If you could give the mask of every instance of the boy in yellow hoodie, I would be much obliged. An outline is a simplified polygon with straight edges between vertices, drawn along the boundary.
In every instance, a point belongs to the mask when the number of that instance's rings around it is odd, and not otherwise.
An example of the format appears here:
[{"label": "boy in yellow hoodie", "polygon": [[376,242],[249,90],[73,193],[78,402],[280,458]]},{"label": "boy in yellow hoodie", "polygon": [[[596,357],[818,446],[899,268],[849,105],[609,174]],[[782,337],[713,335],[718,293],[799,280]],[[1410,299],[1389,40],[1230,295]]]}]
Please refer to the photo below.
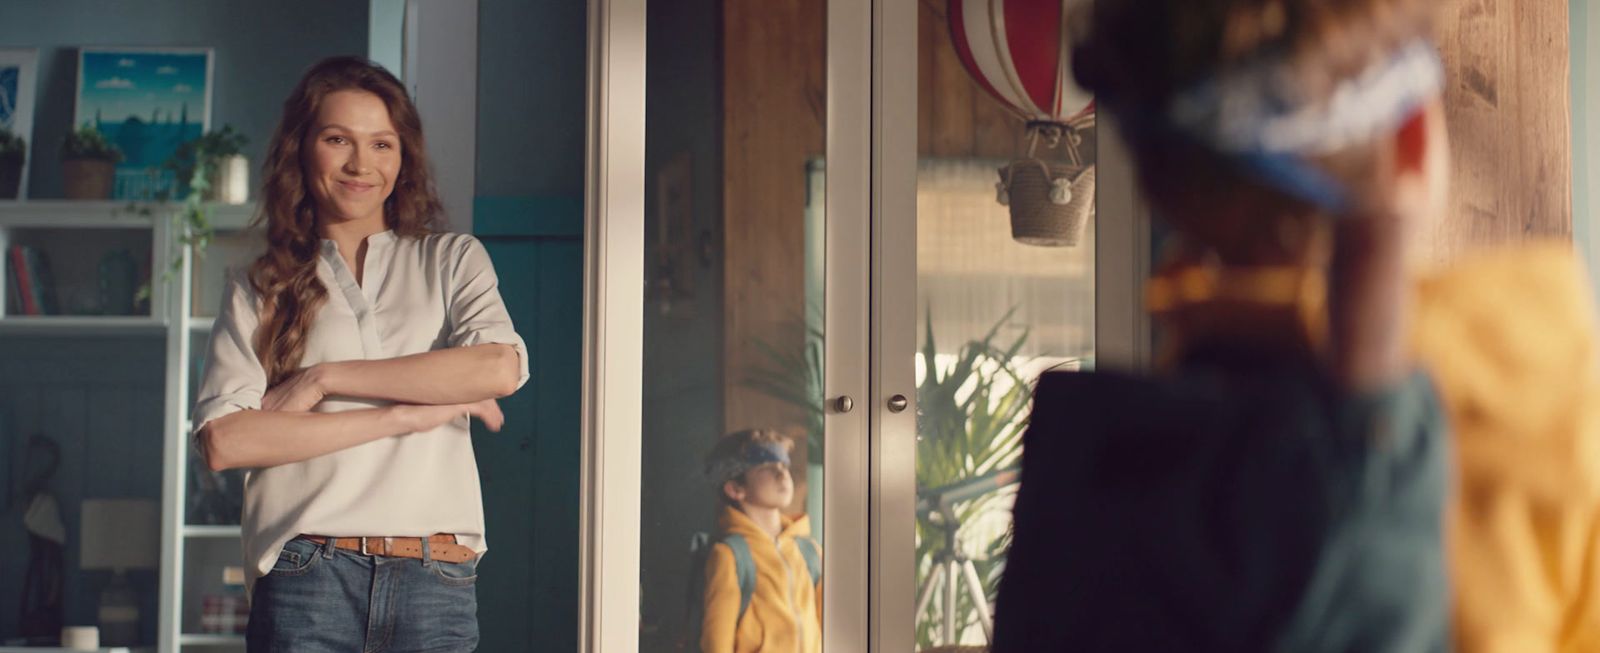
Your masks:
[{"label": "boy in yellow hoodie", "polygon": [[789,454],[793,442],[777,431],[758,429],[738,432],[723,437],[707,457],[707,474],[718,484],[721,503],[717,540],[710,550],[705,567],[705,606],[700,643],[703,653],[743,653],[770,652],[821,653],[821,550],[810,536],[808,516],[787,516],[781,511],[791,503],[794,493]]},{"label": "boy in yellow hoodie", "polygon": [[1433,0],[1097,0],[1073,53],[1074,72],[1125,136],[1148,199],[1183,239],[1146,286],[1148,306],[1164,328],[1168,362],[1159,375],[1051,374],[1038,383],[1014,515],[1014,538],[997,603],[995,653],[1057,651],[1460,651],[1464,653],[1588,653],[1600,651],[1600,346],[1590,291],[1569,242],[1509,245],[1426,270],[1421,240],[1442,213],[1450,175],[1443,95],[1450,80],[1433,40]]}]

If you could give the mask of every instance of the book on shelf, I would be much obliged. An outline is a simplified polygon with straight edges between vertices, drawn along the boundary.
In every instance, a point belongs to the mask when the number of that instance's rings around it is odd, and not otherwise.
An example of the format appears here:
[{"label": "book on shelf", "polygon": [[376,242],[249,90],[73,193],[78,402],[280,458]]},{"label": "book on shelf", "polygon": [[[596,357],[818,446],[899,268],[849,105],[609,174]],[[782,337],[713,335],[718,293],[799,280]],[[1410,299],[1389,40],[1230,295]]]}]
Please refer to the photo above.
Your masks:
[{"label": "book on shelf", "polygon": [[36,248],[24,245],[12,245],[7,252],[7,267],[11,281],[10,290],[15,298],[12,304],[15,314],[30,315],[52,315],[58,313],[54,293],[54,285],[47,258]]},{"label": "book on shelf", "polygon": [[0,272],[3,272],[7,283],[7,303],[6,310],[8,314],[23,314],[25,310],[22,289],[22,281],[19,275],[13,271],[10,254],[7,250],[0,266]]}]

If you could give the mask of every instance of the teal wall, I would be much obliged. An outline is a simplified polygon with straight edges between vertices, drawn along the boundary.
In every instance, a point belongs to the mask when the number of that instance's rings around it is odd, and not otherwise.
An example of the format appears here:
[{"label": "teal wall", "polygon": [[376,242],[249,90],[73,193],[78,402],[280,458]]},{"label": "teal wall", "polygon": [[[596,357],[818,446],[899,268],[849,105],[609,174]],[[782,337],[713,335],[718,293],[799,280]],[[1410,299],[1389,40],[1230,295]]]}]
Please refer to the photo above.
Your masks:
[{"label": "teal wall", "polygon": [[476,195],[480,197],[581,197],[583,193],[587,10],[586,1],[479,0],[478,114]]},{"label": "teal wall", "polygon": [[481,651],[575,651],[577,646],[582,300],[582,254],[587,8],[585,2],[528,2],[524,0],[479,0],[476,194],[473,227],[492,255],[513,320],[529,346],[532,378],[523,390],[503,402],[508,426],[499,434],[475,434],[483,484],[490,553],[485,557],[479,584]]},{"label": "teal wall", "polygon": [[501,290],[516,327],[528,345],[531,379],[521,391],[501,401],[507,423],[500,433],[490,433],[474,423],[474,442],[482,484],[490,550],[481,564],[478,591],[482,651],[576,651],[577,628],[580,438],[583,218],[581,202],[569,199],[479,198],[474,205],[474,232],[485,243],[501,280]]}]

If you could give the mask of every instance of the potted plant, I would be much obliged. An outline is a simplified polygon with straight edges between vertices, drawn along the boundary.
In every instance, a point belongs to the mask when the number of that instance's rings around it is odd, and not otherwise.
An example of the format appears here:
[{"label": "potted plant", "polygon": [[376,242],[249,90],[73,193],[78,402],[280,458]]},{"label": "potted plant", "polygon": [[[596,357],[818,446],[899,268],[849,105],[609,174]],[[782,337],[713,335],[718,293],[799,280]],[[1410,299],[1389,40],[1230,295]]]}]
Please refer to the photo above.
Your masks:
[{"label": "potted plant", "polygon": [[65,194],[68,199],[87,200],[108,199],[112,192],[116,163],[122,160],[122,151],[112,144],[95,127],[87,125],[68,134],[62,144],[62,160]]},{"label": "potted plant", "polygon": [[824,340],[822,310],[818,304],[808,302],[807,316],[803,320],[796,316],[781,326],[785,338],[779,338],[776,342],[758,339],[754,344],[759,348],[764,362],[747,370],[743,383],[747,387],[803,411],[807,468],[794,473],[803,473],[806,486],[806,512],[812,516],[813,537],[821,539],[825,525],[820,517],[822,508],[824,409],[822,365]]},{"label": "potted plant", "polygon": [[248,199],[248,159],[242,154],[248,139],[229,124],[220,129],[211,131],[192,141],[182,144],[167,163],[167,167],[175,171],[183,195],[198,191],[200,201],[230,204],[244,204]]},{"label": "potted plant", "polygon": [[0,200],[12,200],[20,197],[21,176],[26,157],[26,145],[23,139],[13,134],[8,130],[0,128]]},{"label": "potted plant", "polygon": [[[1028,423],[1032,386],[1014,363],[1030,335],[1026,329],[1013,338],[1001,334],[1012,321],[1016,308],[1003,315],[981,339],[970,340],[941,362],[935,339],[931,309],[927,313],[922,349],[917,353],[924,370],[917,387],[917,443],[915,470],[919,499],[939,488],[950,488],[1013,469],[1020,460],[1022,435]],[[970,558],[986,601],[993,603],[1010,539],[1007,533],[989,540],[958,529],[979,520],[988,512],[1009,507],[1002,492],[990,492],[957,500],[948,513],[934,509],[936,502],[918,503],[916,553],[919,593],[926,590],[938,568],[952,557]],[[932,647],[957,645],[969,630],[978,630],[979,612],[967,590],[955,594],[953,641],[942,633],[943,600],[926,602],[916,617],[916,641],[918,651],[942,650]],[[970,547],[970,551],[956,551],[951,548]]]}]

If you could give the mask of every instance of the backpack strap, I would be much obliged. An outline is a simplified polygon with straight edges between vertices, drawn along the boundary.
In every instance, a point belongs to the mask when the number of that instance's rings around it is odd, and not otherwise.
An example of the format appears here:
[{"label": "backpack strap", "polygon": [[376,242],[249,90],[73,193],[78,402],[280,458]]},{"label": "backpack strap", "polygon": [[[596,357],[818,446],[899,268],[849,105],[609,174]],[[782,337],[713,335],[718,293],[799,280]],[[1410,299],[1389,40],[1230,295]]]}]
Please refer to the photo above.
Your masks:
[{"label": "backpack strap", "polygon": [[813,585],[814,587],[821,579],[822,571],[820,558],[815,541],[807,536],[796,536],[794,540],[797,548],[803,557]]},{"label": "backpack strap", "polygon": [[680,649],[685,648],[691,640],[698,648],[705,613],[706,567],[712,545],[709,534],[704,532],[696,532],[691,536],[689,548],[690,558],[689,576],[686,588],[684,621],[687,627],[687,634],[680,644]]},{"label": "backpack strap", "polygon": [[736,534],[726,534],[721,541],[729,547],[734,557],[736,575],[741,595],[740,606],[738,615],[741,621],[751,601],[755,590],[757,572],[755,562],[751,553],[748,543],[743,536]]}]

